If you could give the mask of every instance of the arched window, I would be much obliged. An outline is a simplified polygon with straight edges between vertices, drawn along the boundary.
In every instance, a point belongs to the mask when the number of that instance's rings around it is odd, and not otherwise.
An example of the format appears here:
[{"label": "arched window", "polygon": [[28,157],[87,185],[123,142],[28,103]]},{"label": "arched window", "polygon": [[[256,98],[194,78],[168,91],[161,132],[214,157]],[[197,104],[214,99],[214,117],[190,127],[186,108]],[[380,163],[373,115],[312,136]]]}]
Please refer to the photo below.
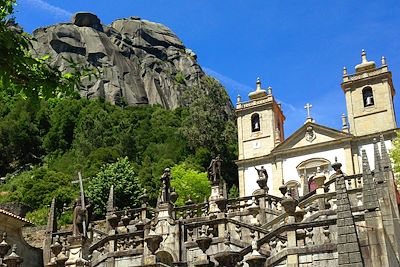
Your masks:
[{"label": "arched window", "polygon": [[363,98],[364,107],[372,106],[374,105],[374,101],[373,92],[371,87],[366,87],[362,90]]},{"label": "arched window", "polygon": [[259,114],[256,113],[252,115],[251,120],[252,132],[255,132],[260,131],[260,123]]},{"label": "arched window", "polygon": [[326,159],[322,158],[311,158],[300,163],[296,168],[299,175],[301,179],[303,188],[303,195],[315,190],[316,186],[315,182],[313,178],[318,171],[319,167],[321,172],[328,173],[331,165],[330,161]]}]

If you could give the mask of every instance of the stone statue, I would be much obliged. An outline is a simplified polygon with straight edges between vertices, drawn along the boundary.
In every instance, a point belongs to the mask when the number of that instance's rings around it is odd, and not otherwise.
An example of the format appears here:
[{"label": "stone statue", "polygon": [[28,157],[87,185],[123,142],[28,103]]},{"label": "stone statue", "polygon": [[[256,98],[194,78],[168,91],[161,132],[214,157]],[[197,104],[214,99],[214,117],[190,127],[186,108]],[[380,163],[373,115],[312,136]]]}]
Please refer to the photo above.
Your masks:
[{"label": "stone statue", "polygon": [[164,203],[169,202],[170,198],[170,182],[171,176],[169,167],[164,170],[164,172],[160,179],[162,184],[162,190],[161,199],[161,203]]},{"label": "stone statue", "polygon": [[[87,229],[89,222],[89,215],[91,208],[91,206],[87,200],[88,204],[84,207],[82,207],[81,200],[82,199],[78,198],[75,201],[73,213],[73,236],[83,236]],[[84,224],[86,228],[84,232],[84,226]]]},{"label": "stone statue", "polygon": [[256,170],[258,174],[259,178],[259,179],[263,179],[268,180],[268,175],[267,170],[263,167],[265,166],[261,166],[261,169],[256,169],[258,168],[254,167]]},{"label": "stone statue", "polygon": [[209,181],[214,185],[218,185],[220,181],[221,177],[221,164],[222,160],[221,160],[219,155],[218,154],[216,158],[211,160],[210,164],[207,170],[208,176]]}]

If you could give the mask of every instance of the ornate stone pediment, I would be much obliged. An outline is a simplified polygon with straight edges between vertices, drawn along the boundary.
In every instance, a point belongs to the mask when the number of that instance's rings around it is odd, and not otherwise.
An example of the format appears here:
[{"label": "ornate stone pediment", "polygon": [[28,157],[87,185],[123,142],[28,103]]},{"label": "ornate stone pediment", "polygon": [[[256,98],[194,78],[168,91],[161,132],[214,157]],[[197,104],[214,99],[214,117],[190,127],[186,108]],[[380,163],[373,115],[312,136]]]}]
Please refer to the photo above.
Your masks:
[{"label": "ornate stone pediment", "polygon": [[285,150],[319,144],[346,138],[353,136],[348,133],[343,132],[324,126],[312,122],[308,122],[305,124],[289,137],[275,148],[274,148],[272,152],[276,152]]}]

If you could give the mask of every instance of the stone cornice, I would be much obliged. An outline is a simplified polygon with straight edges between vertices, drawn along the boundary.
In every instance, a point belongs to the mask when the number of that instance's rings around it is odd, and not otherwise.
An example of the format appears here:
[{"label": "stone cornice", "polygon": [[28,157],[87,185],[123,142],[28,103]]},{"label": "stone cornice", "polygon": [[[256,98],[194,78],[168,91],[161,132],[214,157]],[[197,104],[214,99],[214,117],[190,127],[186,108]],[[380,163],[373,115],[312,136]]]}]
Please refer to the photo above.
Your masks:
[{"label": "stone cornice", "polygon": [[238,103],[236,106],[236,113],[239,113],[246,110],[256,107],[261,106],[268,105],[272,106],[275,101],[272,95],[267,95],[266,97],[258,98],[260,99],[251,100],[246,102]]},{"label": "stone cornice", "polygon": [[[301,152],[306,152],[312,150],[316,150],[325,147],[341,145],[340,148],[346,148],[351,147],[359,142],[372,140],[374,138],[378,137],[379,134],[383,134],[385,138],[389,136],[392,138],[396,136],[396,131],[400,130],[399,128],[388,130],[383,132],[370,134],[361,136],[350,136],[327,142],[319,143],[296,148],[288,148],[283,150],[277,151],[272,151],[270,154],[262,156],[245,159],[237,160],[235,162],[238,167],[250,166],[255,164],[259,162],[261,164],[266,162],[264,161],[269,161],[274,162],[280,159],[289,157],[290,155],[297,154]],[[282,156],[285,155],[285,157]]]},{"label": "stone cornice", "polygon": [[[253,163],[259,161],[264,161],[268,160],[275,161],[275,159],[279,158],[286,158],[290,155],[297,154],[300,152],[306,152],[312,150],[320,149],[320,148],[328,146],[332,146],[341,144],[342,146],[340,148],[348,147],[348,146],[353,138],[354,137],[347,137],[343,138],[327,142],[319,143],[296,148],[290,148],[283,150],[272,152],[270,154],[263,156],[251,158],[247,159],[237,160],[235,162],[238,166],[242,166],[247,164],[249,163]],[[282,155],[285,155],[285,157],[282,157]]]}]

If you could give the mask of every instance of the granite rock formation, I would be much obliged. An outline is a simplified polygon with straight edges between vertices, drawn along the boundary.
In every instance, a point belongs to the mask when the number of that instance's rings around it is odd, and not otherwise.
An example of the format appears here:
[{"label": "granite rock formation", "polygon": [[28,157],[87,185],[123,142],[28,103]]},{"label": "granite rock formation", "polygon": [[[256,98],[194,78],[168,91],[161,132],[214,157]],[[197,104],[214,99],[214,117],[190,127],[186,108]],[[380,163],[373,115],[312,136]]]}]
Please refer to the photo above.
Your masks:
[{"label": "granite rock formation", "polygon": [[107,26],[102,24],[96,15],[88,13],[78,13],[73,16],[71,23],[63,23],[38,29],[33,32],[33,53],[37,56],[50,55],[52,65],[63,71],[68,70],[70,60],[91,68],[96,68],[98,73],[98,79],[84,79],[80,93],[82,97],[91,98],[101,97],[114,104],[122,105],[159,104],[166,108],[175,108],[183,105],[182,93],[198,82],[201,77],[205,75],[203,71],[196,61],[196,56],[192,50],[186,48],[182,42],[170,29],[163,25],[134,17],[126,19],[118,19]]}]

